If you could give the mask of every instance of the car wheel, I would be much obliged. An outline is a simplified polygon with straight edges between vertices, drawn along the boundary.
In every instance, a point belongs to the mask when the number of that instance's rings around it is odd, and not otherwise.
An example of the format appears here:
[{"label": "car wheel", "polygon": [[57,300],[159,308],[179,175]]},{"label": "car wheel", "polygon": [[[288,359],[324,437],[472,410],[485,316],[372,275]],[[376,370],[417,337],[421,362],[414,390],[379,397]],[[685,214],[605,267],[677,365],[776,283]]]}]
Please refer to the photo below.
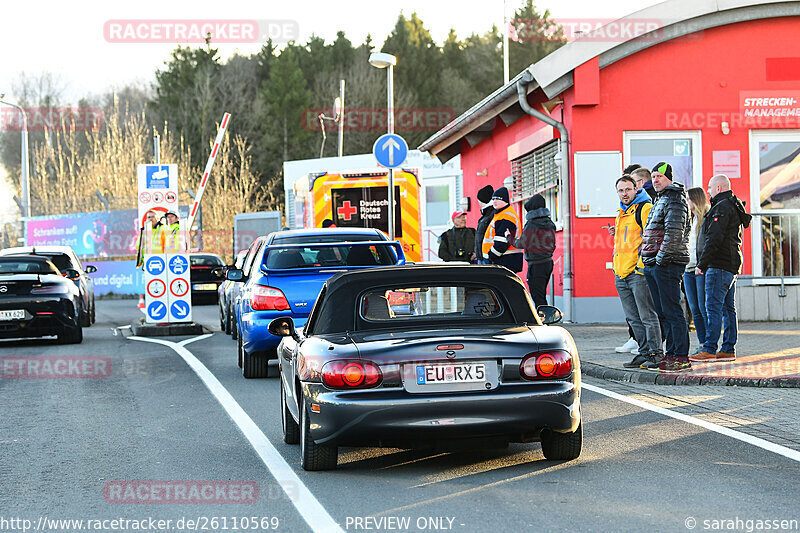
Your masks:
[{"label": "car wheel", "polygon": [[218,309],[219,315],[219,320],[220,328],[223,332],[225,329],[225,318],[221,304]]},{"label": "car wheel", "polygon": [[231,336],[233,340],[237,340],[239,337],[238,327],[236,323],[233,322],[233,316],[231,319],[232,324],[231,327]]},{"label": "car wheel", "polygon": [[79,344],[83,341],[82,327],[78,326],[73,328],[68,329],[62,334],[58,334],[58,340],[59,344]]},{"label": "car wheel", "polygon": [[547,430],[542,436],[542,450],[546,459],[551,460],[572,460],[578,458],[581,452],[582,446],[582,422],[575,431],[570,433],[559,433]]},{"label": "car wheel", "polygon": [[228,308],[228,312],[226,314],[225,319],[224,330],[225,334],[230,335],[232,334],[232,317],[230,308]]},{"label": "car wheel", "polygon": [[91,315],[89,310],[84,311],[80,311],[80,323],[81,327],[90,327],[91,325]]},{"label": "car wheel", "polygon": [[284,380],[280,379],[281,411],[281,418],[284,442],[288,444],[298,444],[300,437],[300,427],[294,419],[291,413],[288,409],[283,381]]},{"label": "car wheel", "polygon": [[91,312],[91,324],[94,324],[96,321],[96,306],[94,298],[92,299]]},{"label": "car wheel", "polygon": [[241,361],[242,375],[246,378],[263,378],[268,377],[268,358],[264,356],[257,356],[250,354],[244,349],[241,337],[239,337],[238,342]]},{"label": "car wheel", "polygon": [[338,460],[338,448],[335,446],[328,446],[316,444],[312,439],[310,433],[310,423],[306,407],[302,395],[299,407],[300,415],[300,428],[301,432],[300,439],[301,465],[304,470],[311,471],[331,470],[336,468]]},{"label": "car wheel", "polygon": [[243,349],[241,343],[242,342],[237,342],[237,353],[238,367],[242,369],[243,363],[242,353]]}]

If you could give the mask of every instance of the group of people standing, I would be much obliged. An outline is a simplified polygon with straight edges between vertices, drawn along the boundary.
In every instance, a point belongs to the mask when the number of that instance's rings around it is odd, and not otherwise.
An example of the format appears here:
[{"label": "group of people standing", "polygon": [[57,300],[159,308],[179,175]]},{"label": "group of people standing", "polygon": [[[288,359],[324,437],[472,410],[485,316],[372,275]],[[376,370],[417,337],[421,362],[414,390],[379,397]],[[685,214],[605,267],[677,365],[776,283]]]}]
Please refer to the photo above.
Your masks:
[{"label": "group of people standing", "polygon": [[510,205],[509,191],[504,186],[495,190],[490,184],[477,191],[477,198],[481,211],[476,230],[466,226],[466,212],[454,211],[451,217],[454,227],[440,235],[439,257],[445,261],[466,261],[479,264],[495,264],[504,266],[517,273],[523,271],[523,259],[528,262],[527,281],[535,306],[546,305],[546,291],[553,269],[553,253],[555,249],[555,226],[546,207],[544,198],[538,194],[531,197],[523,204],[526,210],[525,223],[523,227],[514,207]]},{"label": "group of people standing", "polygon": [[[749,226],[751,216],[745,212],[744,204],[732,193],[730,179],[721,174],[711,178],[708,189],[710,204],[702,188],[685,189],[681,183],[674,182],[672,165],[660,161],[651,171],[638,165],[628,166],[615,184],[620,203],[614,226],[608,229],[614,237],[613,267],[616,287],[637,348],[635,358],[623,366],[673,373],[691,370],[691,362],[734,361],[737,336],[737,322],[735,304],[735,282],[742,265],[741,245],[743,229]],[[681,303],[682,283],[691,309],[700,346],[690,356],[688,326]],[[722,327],[725,331],[721,348],[717,350]]]}]

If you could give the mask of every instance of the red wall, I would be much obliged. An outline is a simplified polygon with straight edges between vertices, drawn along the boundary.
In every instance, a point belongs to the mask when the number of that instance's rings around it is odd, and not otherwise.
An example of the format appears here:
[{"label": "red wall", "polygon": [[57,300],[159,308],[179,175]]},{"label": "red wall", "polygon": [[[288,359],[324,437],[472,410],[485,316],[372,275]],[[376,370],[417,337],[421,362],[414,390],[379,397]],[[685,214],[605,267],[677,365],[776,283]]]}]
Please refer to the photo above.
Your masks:
[{"label": "red wall", "polygon": [[[623,151],[623,131],[701,130],[703,188],[713,173],[712,154],[713,150],[738,150],[741,154],[742,178],[732,180],[733,192],[750,206],[750,194],[748,128],[732,123],[729,136],[720,131],[721,112],[739,112],[739,91],[755,90],[798,89],[800,81],[767,81],[767,57],[800,57],[799,19],[787,17],[734,24],[704,31],[646,49],[602,69],[599,76],[600,99],[598,105],[573,106],[573,88],[561,95],[565,103],[563,121],[571,133],[570,166],[574,164],[574,151]],[[573,232],[574,297],[616,296],[612,272],[604,267],[611,260],[613,241],[601,227],[613,222],[613,218],[572,218]],[[465,194],[472,196],[486,182],[498,187],[510,172],[510,163],[507,159],[507,147],[545,125],[531,117],[524,117],[507,128],[498,117],[493,135],[472,148],[463,140],[462,162]],[[752,274],[749,229],[744,236],[744,274]],[[468,221],[474,226],[479,215],[475,204]],[[613,187],[616,176],[609,176],[609,187]],[[475,175],[485,169],[489,176],[479,177]],[[534,96],[543,99],[542,91],[537,91]],[[572,195],[572,213],[576,212]],[[559,120],[561,114],[557,111],[554,115]]]}]

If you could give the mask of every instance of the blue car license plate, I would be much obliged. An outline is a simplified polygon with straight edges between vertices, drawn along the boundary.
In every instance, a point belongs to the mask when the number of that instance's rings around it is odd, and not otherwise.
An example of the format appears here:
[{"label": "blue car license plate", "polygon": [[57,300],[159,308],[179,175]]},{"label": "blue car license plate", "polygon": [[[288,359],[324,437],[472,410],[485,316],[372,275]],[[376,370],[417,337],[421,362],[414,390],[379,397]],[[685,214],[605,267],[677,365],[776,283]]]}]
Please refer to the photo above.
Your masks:
[{"label": "blue car license plate", "polygon": [[417,365],[416,369],[417,385],[428,385],[446,383],[473,383],[486,381],[486,369],[484,363],[461,363],[457,364],[437,365]]}]

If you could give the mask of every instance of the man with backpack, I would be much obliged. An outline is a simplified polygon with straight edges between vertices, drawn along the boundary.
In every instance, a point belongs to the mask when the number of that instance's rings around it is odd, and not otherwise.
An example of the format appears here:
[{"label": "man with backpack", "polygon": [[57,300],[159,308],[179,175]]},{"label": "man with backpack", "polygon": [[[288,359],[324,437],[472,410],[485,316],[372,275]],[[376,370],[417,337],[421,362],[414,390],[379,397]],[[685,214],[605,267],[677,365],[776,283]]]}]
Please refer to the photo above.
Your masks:
[{"label": "man with backpack", "polygon": [[643,273],[643,266],[640,255],[643,228],[652,207],[648,194],[643,189],[638,189],[635,179],[626,174],[616,181],[617,193],[620,199],[620,205],[614,226],[608,230],[614,237],[613,269],[615,276],[615,285],[621,301],[625,315],[633,331],[638,347],[638,354],[629,362],[622,364],[626,368],[647,368],[645,364],[651,361],[660,361],[663,356],[661,341],[660,325],[652,297]]}]

